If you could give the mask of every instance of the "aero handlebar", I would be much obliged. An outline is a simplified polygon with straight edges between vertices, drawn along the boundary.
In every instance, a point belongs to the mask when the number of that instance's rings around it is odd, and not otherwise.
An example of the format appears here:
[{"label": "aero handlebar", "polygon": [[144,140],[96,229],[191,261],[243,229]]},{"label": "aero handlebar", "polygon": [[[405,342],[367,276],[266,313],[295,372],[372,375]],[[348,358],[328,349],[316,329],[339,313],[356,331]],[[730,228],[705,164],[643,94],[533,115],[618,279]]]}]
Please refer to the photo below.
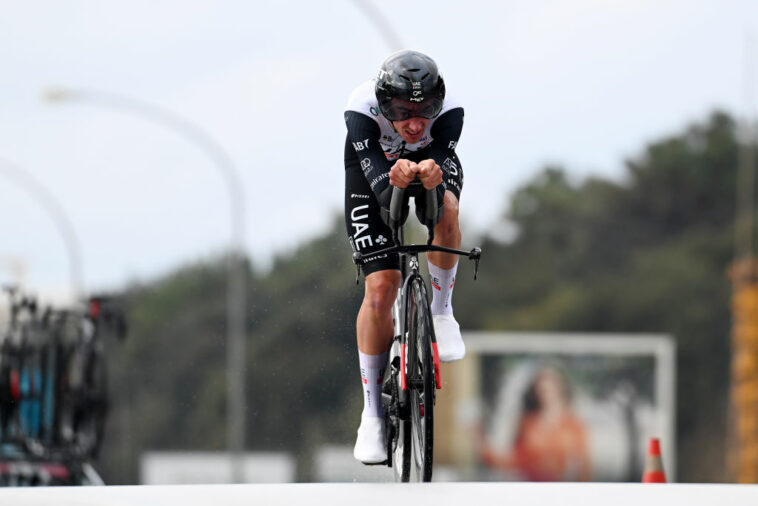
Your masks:
[{"label": "aero handlebar", "polygon": [[378,256],[392,253],[415,254],[436,251],[464,256],[475,262],[474,280],[477,278],[481,250],[478,246],[468,251],[433,245],[432,243],[434,236],[435,219],[438,208],[437,203],[437,194],[436,189],[426,190],[425,209],[425,225],[428,230],[428,240],[426,245],[404,245],[398,239],[398,233],[403,223],[404,209],[407,205],[408,197],[404,188],[393,187],[390,204],[389,215],[389,225],[392,230],[393,241],[395,245],[366,255],[358,251],[353,252],[353,260],[357,267],[356,284],[359,280],[361,266]]}]

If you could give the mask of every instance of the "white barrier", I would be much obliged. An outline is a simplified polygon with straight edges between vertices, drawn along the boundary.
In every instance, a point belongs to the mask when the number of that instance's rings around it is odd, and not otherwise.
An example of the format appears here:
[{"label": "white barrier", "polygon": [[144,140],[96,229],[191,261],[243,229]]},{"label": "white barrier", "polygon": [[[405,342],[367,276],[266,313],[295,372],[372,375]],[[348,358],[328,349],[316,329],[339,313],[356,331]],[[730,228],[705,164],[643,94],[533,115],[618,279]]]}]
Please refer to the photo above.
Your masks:
[{"label": "white barrier", "polygon": [[[145,452],[140,457],[140,484],[151,485],[212,484],[229,484],[234,482],[233,461],[227,452],[205,452],[177,451],[175,452]],[[282,452],[248,452],[241,456],[241,483],[254,484],[290,483],[295,480],[296,462],[292,455]]]},{"label": "white barrier", "polygon": [[758,485],[658,484],[569,483],[433,483],[429,484],[361,483],[339,484],[208,485],[162,486],[117,486],[65,488],[61,487],[0,490],[0,506],[94,506],[98,505],[119,506],[248,506],[271,505],[386,506],[390,504],[456,505],[470,506],[489,505],[519,505],[644,506],[685,504],[689,506],[736,505],[758,505]]}]

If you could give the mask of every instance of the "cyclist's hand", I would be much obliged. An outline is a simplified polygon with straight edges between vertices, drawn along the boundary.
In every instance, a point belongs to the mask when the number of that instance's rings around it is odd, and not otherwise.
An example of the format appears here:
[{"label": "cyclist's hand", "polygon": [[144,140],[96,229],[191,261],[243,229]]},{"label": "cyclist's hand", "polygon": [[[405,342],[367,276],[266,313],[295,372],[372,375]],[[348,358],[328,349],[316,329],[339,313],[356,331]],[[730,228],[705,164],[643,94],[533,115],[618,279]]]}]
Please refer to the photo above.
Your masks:
[{"label": "cyclist's hand", "polygon": [[425,189],[433,189],[442,183],[442,172],[440,166],[432,159],[428,159],[417,164],[418,169],[417,174]]},{"label": "cyclist's hand", "polygon": [[390,185],[400,188],[406,188],[414,180],[419,169],[418,165],[416,163],[406,159],[398,159],[390,170]]}]

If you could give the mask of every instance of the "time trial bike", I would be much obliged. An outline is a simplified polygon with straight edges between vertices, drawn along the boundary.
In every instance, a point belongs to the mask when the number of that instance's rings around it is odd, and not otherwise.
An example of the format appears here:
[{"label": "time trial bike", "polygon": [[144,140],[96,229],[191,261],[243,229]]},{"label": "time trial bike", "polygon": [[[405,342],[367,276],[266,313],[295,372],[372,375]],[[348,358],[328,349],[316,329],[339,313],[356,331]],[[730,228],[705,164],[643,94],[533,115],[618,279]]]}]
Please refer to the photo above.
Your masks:
[{"label": "time trial bike", "polygon": [[372,258],[393,253],[400,254],[402,282],[393,308],[395,331],[382,384],[382,402],[385,412],[387,455],[386,465],[394,469],[395,481],[432,481],[434,430],[434,409],[437,389],[441,388],[440,364],[426,284],[419,271],[419,254],[435,251],[464,256],[475,262],[474,280],[477,276],[481,250],[477,247],[467,251],[433,245],[437,198],[436,190],[425,190],[424,223],[428,231],[427,244],[404,244],[403,225],[408,213],[409,191],[394,186],[391,199],[388,220],[392,233],[394,245],[367,255],[354,251],[353,260],[357,268],[357,281],[360,275],[361,266]]}]

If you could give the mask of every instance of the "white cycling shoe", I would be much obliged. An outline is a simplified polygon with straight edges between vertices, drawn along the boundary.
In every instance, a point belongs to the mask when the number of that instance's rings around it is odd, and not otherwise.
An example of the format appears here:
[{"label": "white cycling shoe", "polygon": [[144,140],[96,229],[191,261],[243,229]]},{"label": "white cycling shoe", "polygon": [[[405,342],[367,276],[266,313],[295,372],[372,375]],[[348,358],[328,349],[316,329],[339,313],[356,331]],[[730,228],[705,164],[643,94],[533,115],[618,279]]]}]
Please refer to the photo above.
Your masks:
[{"label": "white cycling shoe", "polygon": [[446,314],[442,315],[433,315],[433,323],[437,344],[439,356],[441,362],[450,362],[459,360],[464,358],[466,352],[459,325],[452,314]]},{"label": "white cycling shoe", "polygon": [[360,426],[357,432],[357,438],[354,450],[354,457],[363,463],[368,465],[385,463],[387,459],[387,453],[385,431],[385,422],[384,418],[376,417],[362,417]]}]

